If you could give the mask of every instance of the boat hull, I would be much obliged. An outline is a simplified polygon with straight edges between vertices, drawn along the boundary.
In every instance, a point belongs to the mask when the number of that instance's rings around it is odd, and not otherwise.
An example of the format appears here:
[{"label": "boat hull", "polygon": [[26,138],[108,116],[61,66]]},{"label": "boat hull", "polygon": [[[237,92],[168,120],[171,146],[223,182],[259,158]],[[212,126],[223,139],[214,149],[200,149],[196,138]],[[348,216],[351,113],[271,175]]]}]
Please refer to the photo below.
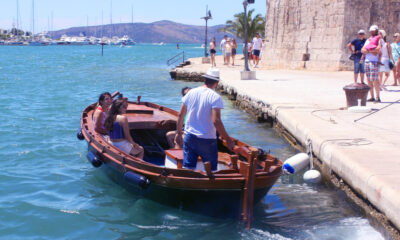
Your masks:
[{"label": "boat hull", "polygon": [[[122,172],[111,164],[103,163],[99,168],[103,173],[109,177],[112,181],[126,189],[131,193],[136,195],[156,202],[183,210],[198,213],[209,216],[216,217],[227,217],[231,218],[240,217],[242,193],[239,189],[220,189],[216,190],[204,189],[181,189],[173,188],[163,185],[152,183],[145,189],[136,184],[126,180]],[[260,189],[255,189],[254,194],[254,204],[260,202],[268,192],[272,186],[268,186]]]},{"label": "boat hull", "polygon": [[[115,182],[142,197],[185,210],[196,212],[211,216],[231,217],[240,216],[250,227],[252,216],[253,206],[265,196],[273,185],[282,174],[282,162],[277,158],[273,156],[236,139],[234,148],[230,151],[223,139],[218,139],[218,165],[224,166],[213,172],[209,163],[204,163],[204,170],[193,170],[182,168],[183,156],[183,149],[172,149],[168,143],[166,138],[168,131],[176,131],[177,112],[163,106],[148,102],[140,102],[140,96],[137,102],[128,102],[126,115],[132,138],[145,149],[145,155],[143,159],[136,158],[118,149],[99,134],[95,133],[92,117],[96,105],[92,104],[82,112],[81,129],[77,135],[78,139],[88,141],[88,159],[94,167],[98,167]],[[176,166],[170,166],[167,162],[172,159],[176,162]]]}]

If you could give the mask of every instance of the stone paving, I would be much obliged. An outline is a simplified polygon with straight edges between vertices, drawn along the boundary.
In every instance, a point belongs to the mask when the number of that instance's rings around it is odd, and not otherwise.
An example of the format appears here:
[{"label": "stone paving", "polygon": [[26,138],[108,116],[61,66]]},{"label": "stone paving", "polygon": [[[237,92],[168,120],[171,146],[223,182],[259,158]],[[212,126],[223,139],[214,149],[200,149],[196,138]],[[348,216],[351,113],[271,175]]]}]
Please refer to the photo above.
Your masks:
[{"label": "stone paving", "polygon": [[[239,95],[245,96],[256,104],[262,102],[265,106],[262,111],[274,118],[299,141],[304,145],[309,138],[312,142],[314,153],[327,166],[337,174],[355,190],[389,218],[398,229],[400,228],[400,86],[388,86],[386,91],[381,92],[382,103],[370,103],[366,105],[378,110],[394,102],[398,102],[368,117],[356,122],[353,121],[362,117],[367,113],[351,113],[346,110],[346,101],[343,86],[353,82],[352,72],[326,72],[279,70],[266,70],[255,68],[257,80],[240,80],[240,72],[243,68],[243,60],[237,55],[237,66],[223,66],[221,57],[217,57],[217,66],[220,70],[221,78],[221,83],[225,88],[229,88]],[[201,64],[201,58],[190,59],[192,64],[177,71],[200,72],[206,72],[211,64]],[[387,83],[392,84],[394,80],[391,76]]]}]

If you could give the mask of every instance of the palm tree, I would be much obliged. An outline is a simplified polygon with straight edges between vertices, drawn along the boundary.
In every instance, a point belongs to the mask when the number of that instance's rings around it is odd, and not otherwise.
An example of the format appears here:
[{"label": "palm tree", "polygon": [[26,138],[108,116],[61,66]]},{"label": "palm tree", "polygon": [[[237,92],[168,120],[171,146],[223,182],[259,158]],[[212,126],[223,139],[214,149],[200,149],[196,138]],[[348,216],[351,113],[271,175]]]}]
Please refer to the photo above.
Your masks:
[{"label": "palm tree", "polygon": [[[226,26],[217,30],[220,32],[226,32],[230,33],[240,39],[244,42],[244,13],[239,13],[234,15],[235,20],[230,20],[226,21]],[[262,35],[264,34],[265,28],[265,18],[260,14],[255,15],[254,18],[252,16],[254,12],[254,8],[248,12],[247,21],[247,27],[248,39],[252,39],[256,34],[258,32]]]}]

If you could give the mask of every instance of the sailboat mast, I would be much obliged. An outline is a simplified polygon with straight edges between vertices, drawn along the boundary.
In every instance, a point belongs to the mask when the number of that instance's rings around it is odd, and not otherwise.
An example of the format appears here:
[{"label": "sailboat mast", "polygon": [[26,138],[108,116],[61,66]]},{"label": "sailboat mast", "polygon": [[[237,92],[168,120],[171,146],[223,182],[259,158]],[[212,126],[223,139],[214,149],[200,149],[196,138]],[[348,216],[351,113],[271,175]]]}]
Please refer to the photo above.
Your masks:
[{"label": "sailboat mast", "polygon": [[101,17],[101,37],[103,37],[103,25],[104,27],[103,18],[103,10],[102,8]]},{"label": "sailboat mast", "polygon": [[51,13],[51,33],[50,37],[52,38],[52,33],[54,28],[53,27],[53,10]]},{"label": "sailboat mast", "polygon": [[19,2],[20,1],[16,0],[17,8],[17,18],[16,29],[19,29]]},{"label": "sailboat mast", "polygon": [[114,33],[114,27],[112,21],[112,0],[110,2],[110,24],[112,28],[111,34],[110,35],[110,39]]},{"label": "sailboat mast", "polygon": [[35,29],[35,22],[34,7],[34,0],[32,0],[32,37],[34,37]]}]

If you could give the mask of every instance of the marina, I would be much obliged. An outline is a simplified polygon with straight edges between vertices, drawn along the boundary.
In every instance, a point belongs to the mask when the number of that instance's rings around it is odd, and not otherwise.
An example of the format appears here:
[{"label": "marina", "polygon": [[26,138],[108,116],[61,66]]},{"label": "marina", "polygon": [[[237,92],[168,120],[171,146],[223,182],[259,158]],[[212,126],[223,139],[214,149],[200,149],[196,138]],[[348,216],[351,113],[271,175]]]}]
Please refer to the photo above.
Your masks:
[{"label": "marina", "polygon": [[[254,208],[254,218],[251,230],[247,230],[242,222],[235,218],[215,218],[162,204],[133,193],[115,183],[87,161],[87,143],[76,141],[76,130],[80,125],[81,111],[96,100],[100,92],[120,90],[134,103],[140,94],[143,101],[160,103],[168,108],[178,110],[180,103],[180,91],[183,86],[197,87],[200,83],[170,81],[166,59],[179,53],[175,44],[167,44],[161,48],[150,44],[138,44],[133,48],[119,48],[115,46],[106,46],[102,58],[99,46],[84,46],[77,48],[51,45],[43,48],[35,48],[24,46],[0,47],[0,67],[1,87],[4,91],[0,110],[9,119],[1,123],[0,154],[3,159],[0,164],[3,170],[0,174],[0,196],[1,236],[8,238],[67,238],[85,239],[101,237],[109,239],[120,238],[156,238],[289,239],[383,239],[389,236],[388,232],[376,230],[365,214],[352,204],[336,189],[324,184],[308,185],[304,183],[301,172],[294,175],[283,175]],[[299,152],[266,122],[259,123],[238,108],[225,96],[222,117],[228,132],[234,137],[249,144],[266,150],[280,159],[285,160]],[[179,51],[183,50],[188,58],[200,57],[204,50],[197,44],[181,44]],[[274,78],[276,83],[284,83],[284,76]],[[221,67],[221,76],[224,81],[228,73]]]}]

